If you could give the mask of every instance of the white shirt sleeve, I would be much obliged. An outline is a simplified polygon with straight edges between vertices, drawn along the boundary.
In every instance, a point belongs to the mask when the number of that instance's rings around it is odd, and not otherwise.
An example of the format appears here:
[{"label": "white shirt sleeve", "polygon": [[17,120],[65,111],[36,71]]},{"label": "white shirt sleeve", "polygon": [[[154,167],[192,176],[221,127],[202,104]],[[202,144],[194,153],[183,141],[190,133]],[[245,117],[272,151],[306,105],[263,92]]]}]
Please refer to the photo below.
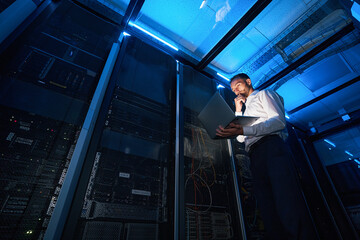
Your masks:
[{"label": "white shirt sleeve", "polygon": [[277,93],[267,90],[259,92],[259,99],[261,103],[263,110],[267,115],[267,119],[264,121],[255,124],[251,126],[243,126],[244,136],[262,136],[281,131],[286,127],[285,112],[283,101],[281,97]]}]

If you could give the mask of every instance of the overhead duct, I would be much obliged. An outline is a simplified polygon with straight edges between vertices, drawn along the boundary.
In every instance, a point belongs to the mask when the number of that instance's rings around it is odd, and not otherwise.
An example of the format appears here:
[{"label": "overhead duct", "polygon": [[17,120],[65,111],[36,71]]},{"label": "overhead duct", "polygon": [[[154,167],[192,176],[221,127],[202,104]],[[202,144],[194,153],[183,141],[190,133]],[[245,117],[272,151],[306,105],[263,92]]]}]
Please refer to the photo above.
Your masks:
[{"label": "overhead duct", "polygon": [[[323,51],[319,54],[314,57],[310,60],[303,64],[294,71],[293,71],[274,84],[274,85],[270,87],[274,90],[276,90],[289,80],[293,78],[310,67],[324,59],[328,58],[333,55],[337,54],[353,47],[360,43],[360,32],[359,30],[355,30],[350,33],[335,43],[330,47]],[[279,67],[274,69],[276,71],[282,71],[280,70],[284,69]],[[263,79],[262,82],[264,81]]]},{"label": "overhead duct", "polygon": [[[288,59],[295,60],[297,59],[309,51],[335,33],[351,22],[350,18],[348,18],[346,12],[342,9],[336,10],[310,29],[296,40],[284,51]],[[359,36],[359,31],[355,30],[335,43],[335,44],[318,54],[313,58],[299,67],[293,72],[283,78],[272,87],[275,90],[290,79],[301,73],[306,69],[318,62],[337,53],[344,51],[360,43]],[[285,61],[272,69],[275,72],[279,72],[289,65],[291,61],[286,62]],[[271,75],[266,75],[258,81],[256,85],[259,85],[271,78]]]},{"label": "overhead duct", "polygon": [[277,60],[277,66],[270,66],[270,70],[262,71],[261,77],[256,85],[260,84],[264,81],[269,78],[277,72],[278,68],[282,69],[323,41],[335,32],[351,22],[350,18],[348,16],[337,1],[330,0],[328,1],[323,0],[313,5],[305,14],[292,24],[261,51],[250,61],[243,65],[237,72],[244,72],[251,75],[256,75],[256,72],[264,66],[269,65],[269,61],[275,59]]}]

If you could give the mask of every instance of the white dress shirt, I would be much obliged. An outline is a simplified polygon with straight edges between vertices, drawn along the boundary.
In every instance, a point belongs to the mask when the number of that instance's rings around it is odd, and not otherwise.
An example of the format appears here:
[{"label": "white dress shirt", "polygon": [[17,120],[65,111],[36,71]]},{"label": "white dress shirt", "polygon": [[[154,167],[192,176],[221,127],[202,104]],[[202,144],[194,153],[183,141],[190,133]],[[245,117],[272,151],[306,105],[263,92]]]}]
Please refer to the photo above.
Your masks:
[{"label": "white dress shirt", "polygon": [[[250,94],[246,100],[246,108],[243,116],[253,116],[260,117],[250,126],[243,126],[243,135],[239,135],[236,139],[240,142],[245,142],[245,150],[249,151],[251,145],[258,141],[262,137],[266,135],[274,134],[278,134],[281,138],[286,139],[288,135],[286,128],[285,112],[283,98],[274,91],[272,90],[264,90],[260,91],[256,90],[251,94]],[[240,116],[243,114],[240,112],[236,112],[235,115]]]}]

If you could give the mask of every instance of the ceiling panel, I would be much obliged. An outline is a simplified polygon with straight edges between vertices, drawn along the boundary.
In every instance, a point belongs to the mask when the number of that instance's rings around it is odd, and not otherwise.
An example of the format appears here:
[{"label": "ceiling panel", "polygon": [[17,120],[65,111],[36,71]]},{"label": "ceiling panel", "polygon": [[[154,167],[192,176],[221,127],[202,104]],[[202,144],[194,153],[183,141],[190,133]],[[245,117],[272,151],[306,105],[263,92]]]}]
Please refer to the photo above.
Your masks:
[{"label": "ceiling panel", "polygon": [[277,91],[284,99],[285,107],[286,111],[289,111],[302,104],[310,100],[314,97],[311,91],[302,84],[297,78],[293,78],[281,86]]},{"label": "ceiling panel", "polygon": [[358,82],[354,84],[323,99],[323,100],[320,101],[325,105],[337,112],[338,110],[343,109],[349,113],[356,110],[360,108],[360,82]]},{"label": "ceiling panel", "polygon": [[360,64],[360,44],[357,45],[347,50],[342,53],[342,54],[349,65],[353,67],[354,68]]},{"label": "ceiling panel", "polygon": [[[308,9],[308,6],[301,0],[281,1],[273,1],[268,7],[266,13],[262,17],[255,27],[265,36],[269,39],[273,39],[280,33],[284,30],[296,20]],[[276,24],[273,23],[276,22]]]},{"label": "ceiling panel", "polygon": [[308,88],[312,91],[315,91],[320,88],[346,75],[352,72],[351,71],[343,60],[338,55],[334,55],[314,65],[308,69],[302,74],[298,77],[301,82]]},{"label": "ceiling panel", "polygon": [[261,48],[271,42],[255,28],[251,28],[251,29],[244,31],[228,45],[234,47],[228,47],[219,54],[211,63],[213,65],[224,71],[229,74],[233,74],[237,70],[250,58]]},{"label": "ceiling panel", "polygon": [[146,0],[142,8],[136,23],[144,28],[153,32],[160,33],[164,37],[175,43],[178,43],[178,47],[195,58],[201,58],[212,49],[215,45],[252,6],[257,0],[229,0],[225,1],[217,0],[206,0],[205,5],[201,8],[203,0],[186,1],[150,0]]},{"label": "ceiling panel", "polygon": [[316,102],[310,106],[300,110],[296,112],[290,116],[290,122],[293,115],[302,125],[306,126],[310,126],[308,125],[311,121],[315,126],[322,124],[329,119],[333,119],[339,116],[337,115],[339,114],[335,114],[334,111],[329,108],[321,102]]},{"label": "ceiling panel", "polygon": [[258,50],[258,46],[254,44],[251,40],[242,34],[240,34],[233,42],[233,44],[238,46],[239,47],[233,49],[227,48],[220,53],[211,63],[213,65],[227,72],[231,73],[234,69],[238,69],[241,65],[245,63],[250,56],[252,56],[253,52],[255,52]]}]

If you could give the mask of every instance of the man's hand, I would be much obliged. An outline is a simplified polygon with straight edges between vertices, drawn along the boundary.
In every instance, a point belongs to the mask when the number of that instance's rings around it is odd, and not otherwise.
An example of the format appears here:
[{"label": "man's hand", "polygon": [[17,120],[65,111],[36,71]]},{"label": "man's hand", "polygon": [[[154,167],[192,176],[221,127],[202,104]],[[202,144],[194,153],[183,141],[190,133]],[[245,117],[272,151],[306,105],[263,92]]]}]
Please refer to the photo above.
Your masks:
[{"label": "man's hand", "polygon": [[234,137],[238,135],[243,135],[243,129],[241,125],[236,123],[230,123],[226,128],[219,126],[216,130],[216,135],[222,137],[226,138],[229,137]]},{"label": "man's hand", "polygon": [[236,112],[241,112],[242,106],[245,102],[246,100],[246,98],[240,95],[238,95],[234,100],[235,104]]}]

